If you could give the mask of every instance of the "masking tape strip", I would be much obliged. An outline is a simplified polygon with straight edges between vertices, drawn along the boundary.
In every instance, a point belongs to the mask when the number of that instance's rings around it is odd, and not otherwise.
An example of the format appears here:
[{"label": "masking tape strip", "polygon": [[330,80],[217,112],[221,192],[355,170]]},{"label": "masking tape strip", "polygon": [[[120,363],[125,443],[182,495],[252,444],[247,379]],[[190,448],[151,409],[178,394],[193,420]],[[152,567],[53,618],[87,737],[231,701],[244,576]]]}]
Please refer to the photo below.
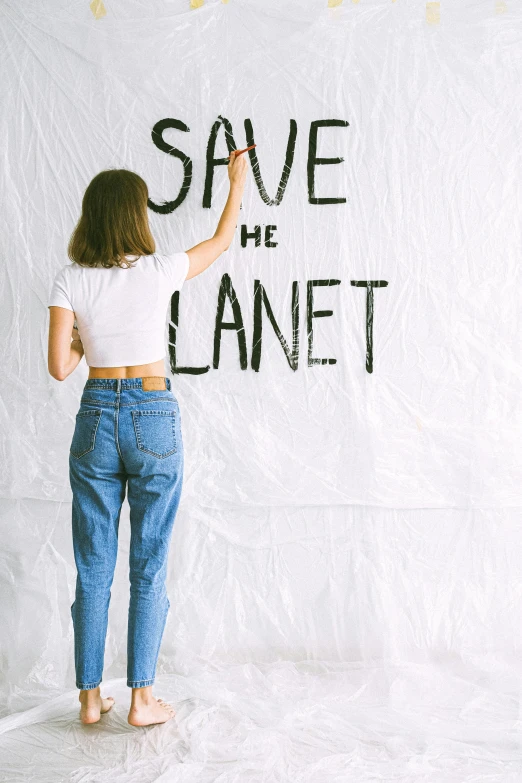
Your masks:
[{"label": "masking tape strip", "polygon": [[102,18],[107,12],[103,0],[92,0],[90,3],[90,8],[93,14],[96,19]]},{"label": "masking tape strip", "polygon": [[440,23],[440,2],[426,2],[426,20],[428,24],[434,25]]}]

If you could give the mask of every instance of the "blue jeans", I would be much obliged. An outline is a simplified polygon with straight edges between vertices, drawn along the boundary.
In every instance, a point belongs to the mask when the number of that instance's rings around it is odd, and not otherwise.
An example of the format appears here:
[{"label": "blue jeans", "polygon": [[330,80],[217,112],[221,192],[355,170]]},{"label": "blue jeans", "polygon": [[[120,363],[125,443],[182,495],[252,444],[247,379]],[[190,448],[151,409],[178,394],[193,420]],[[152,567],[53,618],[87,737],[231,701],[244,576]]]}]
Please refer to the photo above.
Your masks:
[{"label": "blue jeans", "polygon": [[179,404],[171,389],[170,378],[165,378],[166,390],[143,390],[141,378],[127,379],[88,379],[84,387],[69,453],[69,476],[73,495],[72,510],[73,547],[77,571],[75,599],[71,607],[74,630],[76,686],[83,690],[96,688],[102,680],[109,603],[116,560],[120,514],[127,487],[131,534],[129,564],[130,592],[127,645],[127,686],[135,688],[150,686],[154,681],[157,659],[169,607],[165,584],[169,543],[182,489],[184,459]]}]

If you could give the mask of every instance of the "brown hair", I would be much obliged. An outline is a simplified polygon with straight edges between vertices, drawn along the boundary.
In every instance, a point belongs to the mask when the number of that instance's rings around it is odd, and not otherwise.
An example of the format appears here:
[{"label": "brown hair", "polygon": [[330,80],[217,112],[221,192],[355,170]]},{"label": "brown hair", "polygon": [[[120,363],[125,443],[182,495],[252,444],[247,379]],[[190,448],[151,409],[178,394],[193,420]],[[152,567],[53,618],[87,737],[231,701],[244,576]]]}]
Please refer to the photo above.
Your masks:
[{"label": "brown hair", "polygon": [[80,266],[110,268],[114,266],[125,268],[132,266],[138,259],[126,259],[124,255],[149,255],[155,252],[155,243],[149,227],[147,211],[148,191],[146,183],[137,173],[124,169],[108,169],[100,172],[92,180],[85,191],[82,202],[82,214],[71,236],[67,249],[68,257]]}]

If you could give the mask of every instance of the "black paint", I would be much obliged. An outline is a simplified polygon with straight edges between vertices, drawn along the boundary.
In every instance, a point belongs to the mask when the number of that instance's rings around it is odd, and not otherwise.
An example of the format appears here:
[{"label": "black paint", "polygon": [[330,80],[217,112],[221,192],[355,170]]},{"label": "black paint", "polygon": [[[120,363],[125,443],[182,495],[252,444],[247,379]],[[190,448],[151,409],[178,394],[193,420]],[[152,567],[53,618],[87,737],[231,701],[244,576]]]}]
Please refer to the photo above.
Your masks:
[{"label": "black paint", "polygon": [[261,363],[262,343],[263,311],[263,304],[269,320],[278,338],[283,349],[290,368],[294,371],[298,369],[299,349],[299,281],[292,281],[292,302],[291,306],[292,324],[292,347],[291,351],[276,321],[264,287],[259,280],[254,280],[253,344],[252,349],[251,366],[254,371],[258,372]]},{"label": "black paint", "polygon": [[[155,124],[151,132],[153,144],[160,150],[181,160],[184,168],[184,178],[178,196],[173,200],[157,205],[148,198],[149,209],[161,214],[169,214],[181,205],[187,196],[192,179],[192,161],[188,155],[164,141],[162,133],[169,128],[189,132],[188,126],[180,120],[166,117]],[[343,157],[323,158],[317,157],[317,140],[319,127],[349,127],[348,121],[333,119],[314,120],[310,124],[308,144],[307,172],[308,202],[314,205],[346,203],[346,197],[316,197],[315,192],[315,167],[319,165],[333,165],[344,161]],[[294,159],[297,135],[297,122],[291,118],[284,163],[275,198],[271,198],[266,191],[261,173],[257,151],[259,147],[255,146],[246,153],[249,157],[254,181],[263,202],[269,206],[278,206],[282,201],[289,179]],[[219,114],[217,119],[212,125],[207,144],[204,188],[202,204],[203,208],[211,208],[214,171],[217,166],[228,166],[229,157],[215,158],[215,152],[219,131],[223,126],[225,137],[225,141],[228,153],[239,148],[235,141],[231,121]],[[247,117],[244,121],[246,147],[256,144],[251,120]],[[265,150],[265,161],[270,156],[272,145],[268,144]]]},{"label": "black paint", "polygon": [[242,248],[245,248],[249,239],[255,239],[255,247],[261,247],[261,225],[256,225],[253,232],[248,232],[248,228],[245,224],[241,225],[240,239]]},{"label": "black paint", "polygon": [[265,236],[264,243],[265,247],[276,247],[279,243],[271,241],[273,232],[277,230],[277,225],[265,225]]},{"label": "black paint", "polygon": [[[254,316],[251,366],[256,372],[260,369],[262,345],[263,307],[282,347],[290,368],[295,372],[299,359],[299,281],[292,282],[292,351],[289,347],[276,321],[266,292],[259,280],[254,280]],[[248,364],[245,333],[241,309],[229,275],[223,274],[218,296],[214,337],[213,368],[218,370],[222,330],[227,329],[236,330],[241,370],[247,369]],[[158,149],[181,160],[184,168],[184,179],[178,195],[174,200],[157,205],[148,198],[148,206],[157,213],[169,214],[182,204],[188,193],[192,178],[192,161],[187,155],[163,140],[163,132],[168,128],[189,132],[188,126],[180,120],[166,118],[155,124],[152,131],[152,141]],[[310,122],[307,169],[308,201],[313,205],[347,203],[345,197],[319,197],[315,195],[315,167],[319,165],[333,165],[343,162],[344,158],[317,158],[317,140],[319,127],[348,127],[349,123],[343,120],[325,119]],[[268,196],[262,179],[256,146],[248,151],[254,179],[262,200],[268,205],[279,205],[283,197],[293,164],[297,134],[297,122],[291,118],[284,165],[275,199]],[[233,136],[232,125],[226,117],[220,115],[212,127],[207,146],[203,207],[211,208],[214,169],[218,166],[228,166],[229,158],[214,158],[218,132],[223,125],[228,152],[238,148]],[[313,287],[339,285],[341,280],[307,280],[307,306],[308,366],[336,364],[336,358],[313,358],[313,319],[334,315],[332,310],[313,311]],[[373,336],[374,288],[387,287],[389,282],[383,280],[365,281],[351,280],[352,287],[366,287],[366,370],[373,373]],[[208,372],[210,365],[202,367],[176,367],[176,337],[179,313],[179,290],[171,297],[171,322],[169,326],[169,354],[172,372],[198,375]],[[246,247],[249,239],[254,239],[256,248],[261,246],[261,225],[256,225],[251,233],[246,225],[241,225],[241,247]],[[264,246],[270,248],[279,245],[271,239],[277,225],[265,225]],[[244,122],[247,147],[256,144],[251,120],[247,118]],[[227,297],[231,303],[234,319],[231,323],[222,321]]]},{"label": "black paint", "polygon": [[309,136],[309,147],[307,169],[308,193],[309,203],[314,204],[328,204],[345,203],[347,198],[341,197],[322,197],[320,198],[315,196],[315,166],[320,165],[330,165],[340,163],[344,161],[343,157],[328,158],[319,158],[316,156],[317,150],[317,136],[319,127],[336,127],[340,126],[345,127],[350,125],[347,121],[332,119],[311,121]]},{"label": "black paint", "polygon": [[207,145],[206,156],[206,169],[203,199],[202,204],[203,208],[210,208],[212,205],[212,190],[214,173],[214,169],[218,166],[228,166],[229,158],[214,158],[217,136],[222,125],[224,129],[226,145],[228,153],[240,147],[236,144],[234,139],[231,122],[220,114],[217,119],[212,126]]},{"label": "black paint", "polygon": [[312,356],[313,350],[313,319],[316,318],[330,316],[333,314],[333,310],[323,310],[313,311],[313,290],[314,286],[330,286],[340,284],[341,280],[331,279],[326,280],[311,280],[307,281],[307,324],[308,346],[308,366],[320,364],[335,364],[337,360],[333,358],[316,358]]},{"label": "black paint", "polygon": [[[242,249],[246,247],[249,239],[255,239],[255,247],[261,247],[261,226],[259,225],[254,226],[254,230],[251,232],[248,231],[248,225],[242,224],[240,232],[240,241]],[[277,242],[271,241],[273,232],[277,230],[277,226],[269,224],[265,226],[264,237],[264,246],[270,248],[279,246]]]},{"label": "black paint", "polygon": [[[290,126],[285,156],[285,160],[276,195],[272,200],[267,193],[261,174],[259,161],[257,155],[258,146],[248,151],[253,175],[256,186],[263,202],[269,206],[276,206],[280,204],[283,198],[288,182],[294,159],[297,131],[297,124],[294,119],[290,119]],[[255,143],[253,128],[251,120],[247,118],[244,122],[246,143],[245,147]],[[272,148],[270,144],[269,152],[265,150],[265,161],[270,156]]]},{"label": "black paint", "polygon": [[169,342],[168,347],[170,367],[173,373],[195,375],[203,374],[209,371],[210,365],[203,367],[176,367],[176,344],[177,330],[179,323],[179,303],[180,291],[178,290],[172,295],[170,305],[170,321],[168,327]]},{"label": "black paint", "polygon": [[184,172],[183,182],[178,195],[174,200],[157,205],[148,198],[147,203],[148,207],[153,211],[160,214],[168,214],[172,212],[181,205],[188,194],[192,178],[192,161],[186,154],[165,142],[162,136],[164,130],[168,128],[174,128],[185,132],[189,132],[189,128],[186,124],[179,120],[168,118],[160,121],[154,125],[151,133],[153,142],[158,149],[181,160],[183,164]]},{"label": "black paint", "polygon": [[[292,346],[291,350],[275,318],[265,288],[257,278],[254,283],[253,331],[251,368],[258,373],[261,363],[263,324],[263,307],[274,331],[283,349],[290,368],[294,371],[298,370],[299,358],[299,281],[293,281],[291,310],[292,324]],[[220,355],[222,329],[231,329],[236,331],[238,343],[240,366],[242,370],[247,369],[248,365],[245,332],[241,310],[230,276],[226,272],[222,277],[218,297],[214,336],[213,368],[218,370]],[[308,342],[308,366],[321,365],[332,365],[337,363],[336,358],[323,358],[313,357],[313,319],[333,315],[333,310],[313,310],[313,287],[339,285],[341,281],[336,279],[307,280],[307,306],[306,323]],[[383,280],[353,280],[349,283],[355,287],[366,287],[366,369],[369,373],[373,372],[373,336],[374,288],[388,287],[388,282]],[[211,366],[199,367],[176,367],[176,339],[179,320],[179,298],[180,292],[176,290],[171,299],[169,334],[169,353],[171,372],[198,375],[208,372]],[[223,317],[227,296],[231,304],[234,317],[233,322],[224,322]]]},{"label": "black paint", "polygon": [[362,280],[358,281],[352,280],[351,285],[357,287],[363,287],[367,288],[366,303],[366,369],[368,373],[373,373],[373,323],[374,299],[373,288],[388,287],[388,282],[383,280],[368,281]]},{"label": "black paint", "polygon": [[[240,368],[243,370],[247,369],[248,364],[245,332],[243,322],[240,305],[238,300],[229,275],[226,272],[222,277],[218,297],[218,303],[216,315],[214,339],[213,368],[217,369],[219,365],[221,338],[223,329],[235,330],[237,336],[240,364]],[[223,315],[227,296],[231,304],[234,318],[233,322],[223,322]]]}]

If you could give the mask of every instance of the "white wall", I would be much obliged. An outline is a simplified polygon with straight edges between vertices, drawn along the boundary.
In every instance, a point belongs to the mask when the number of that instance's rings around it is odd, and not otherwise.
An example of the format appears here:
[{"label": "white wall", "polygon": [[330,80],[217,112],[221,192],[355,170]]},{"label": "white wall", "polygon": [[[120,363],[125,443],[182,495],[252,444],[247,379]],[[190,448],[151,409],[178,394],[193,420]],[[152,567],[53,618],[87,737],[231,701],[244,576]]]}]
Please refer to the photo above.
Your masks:
[{"label": "white wall", "polygon": [[[96,20],[88,3],[70,6],[52,2],[4,4],[0,130],[3,141],[1,231],[3,372],[0,380],[1,516],[1,703],[6,714],[74,686],[70,608],[74,587],[67,460],[74,419],[87,371],[85,362],[62,384],[47,375],[47,297],[53,275],[67,261],[66,248],[89,179],[105,167],[131,168],[146,179],[154,203],[175,199],[183,179],[182,162],[155,147],[150,131],[163,118],[182,120],[190,131],[167,130],[162,137],[190,157],[194,166],[188,196],[173,214],[149,214],[160,252],[187,249],[213,233],[226,198],[226,170],[215,169],[211,209],[202,207],[208,137],[220,115],[230,120],[238,148],[246,146],[244,119],[252,121],[263,185],[273,199],[281,176],[291,119],[297,123],[295,156],[281,205],[264,204],[252,174],[248,179],[236,236],[229,250],[201,276],[187,282],[181,294],[177,347],[178,366],[212,366],[205,375],[170,373],[182,416],[187,474],[173,540],[169,578],[171,606],[159,671],[196,672],[208,662],[313,658],[331,661],[462,659],[467,666],[480,659],[508,672],[520,655],[522,417],[520,411],[520,219],[519,160],[520,8],[508,0],[505,12],[493,1],[442,3],[439,23],[428,23],[423,2],[374,0],[328,8],[326,2],[207,2],[199,9],[178,1],[150,5],[106,1],[107,14]],[[266,317],[260,371],[251,369],[254,280],[262,281],[287,342],[291,342],[291,285],[300,281],[300,353],[298,370],[292,372]],[[106,655],[107,677],[124,676],[127,587],[128,510],[125,504]],[[217,295],[223,273],[230,274],[244,317],[249,365],[241,371],[234,332],[223,332],[219,369],[212,368]],[[329,118],[350,125],[319,130],[318,157],[344,157],[344,162],[315,169],[316,195],[346,197],[345,204],[309,204],[307,166],[310,123]],[[333,310],[333,316],[314,319],[314,356],[336,358],[336,364],[307,366],[306,280],[332,278],[341,284],[314,290],[314,310]],[[351,285],[351,280],[384,280],[388,286],[374,290],[373,373],[366,370],[365,289]],[[240,246],[240,225],[277,225],[276,248]],[[215,155],[228,154],[221,127]]]}]

